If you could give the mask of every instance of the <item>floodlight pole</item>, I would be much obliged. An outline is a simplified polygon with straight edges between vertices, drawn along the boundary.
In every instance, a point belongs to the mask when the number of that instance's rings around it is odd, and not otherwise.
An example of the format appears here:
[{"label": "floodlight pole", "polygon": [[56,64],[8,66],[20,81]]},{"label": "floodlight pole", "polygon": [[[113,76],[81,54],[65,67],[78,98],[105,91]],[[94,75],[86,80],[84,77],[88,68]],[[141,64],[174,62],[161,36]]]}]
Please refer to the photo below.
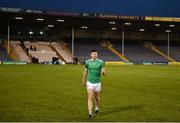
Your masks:
[{"label": "floodlight pole", "polygon": [[124,57],[124,30],[122,30],[122,54]]},{"label": "floodlight pole", "polygon": [[72,37],[71,35],[72,39],[72,53],[74,56],[74,25],[72,28]]},{"label": "floodlight pole", "polygon": [[7,49],[9,55],[9,48],[10,50],[9,46],[10,42],[9,44],[10,40],[10,26],[8,22],[8,32],[7,39],[8,43],[7,41],[8,44]]},{"label": "floodlight pole", "polygon": [[170,39],[170,35],[168,31],[168,41],[167,54],[169,58],[169,49]]}]

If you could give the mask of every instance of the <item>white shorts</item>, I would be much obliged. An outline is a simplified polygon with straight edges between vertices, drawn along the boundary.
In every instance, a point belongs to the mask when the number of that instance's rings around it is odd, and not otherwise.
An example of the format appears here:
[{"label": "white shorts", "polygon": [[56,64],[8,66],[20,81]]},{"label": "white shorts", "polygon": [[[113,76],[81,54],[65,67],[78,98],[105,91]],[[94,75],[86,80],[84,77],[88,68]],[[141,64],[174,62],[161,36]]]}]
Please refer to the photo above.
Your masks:
[{"label": "white shorts", "polygon": [[87,82],[87,90],[90,89],[91,89],[96,92],[100,92],[101,90],[101,83],[92,83],[88,81]]}]

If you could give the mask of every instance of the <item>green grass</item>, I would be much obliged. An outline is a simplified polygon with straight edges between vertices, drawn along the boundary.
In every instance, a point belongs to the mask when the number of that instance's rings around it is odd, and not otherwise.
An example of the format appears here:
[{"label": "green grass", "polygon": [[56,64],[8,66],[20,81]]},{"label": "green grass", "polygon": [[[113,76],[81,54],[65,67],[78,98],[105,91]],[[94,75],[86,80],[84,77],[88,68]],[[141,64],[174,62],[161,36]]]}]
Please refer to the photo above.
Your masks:
[{"label": "green grass", "polygon": [[71,65],[61,66],[37,65],[0,65],[0,121],[73,121],[180,121],[180,66],[107,66],[107,75],[102,77],[102,83],[101,106],[100,114],[94,116],[92,120],[87,119],[87,98],[86,89],[81,86],[81,81],[83,69],[83,66],[75,66]]}]

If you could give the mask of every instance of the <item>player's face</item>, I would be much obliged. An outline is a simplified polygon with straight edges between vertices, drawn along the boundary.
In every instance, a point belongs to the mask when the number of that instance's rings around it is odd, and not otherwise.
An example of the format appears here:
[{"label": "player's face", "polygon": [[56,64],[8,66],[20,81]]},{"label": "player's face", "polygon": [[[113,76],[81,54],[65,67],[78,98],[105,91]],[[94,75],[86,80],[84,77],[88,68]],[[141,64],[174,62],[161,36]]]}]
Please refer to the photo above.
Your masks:
[{"label": "player's face", "polygon": [[96,59],[98,55],[98,53],[96,52],[91,52],[91,57],[92,59]]}]

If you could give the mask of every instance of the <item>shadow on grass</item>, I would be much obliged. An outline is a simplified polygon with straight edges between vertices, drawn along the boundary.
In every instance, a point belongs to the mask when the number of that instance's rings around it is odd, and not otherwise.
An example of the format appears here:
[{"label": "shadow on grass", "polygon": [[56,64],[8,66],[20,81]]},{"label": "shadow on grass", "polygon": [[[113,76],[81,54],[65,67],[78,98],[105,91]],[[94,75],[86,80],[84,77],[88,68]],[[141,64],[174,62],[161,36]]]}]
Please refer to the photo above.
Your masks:
[{"label": "shadow on grass", "polygon": [[85,122],[90,122],[103,121],[107,121],[106,119],[104,120],[100,119],[96,119],[96,117],[100,117],[103,116],[103,117],[108,115],[111,114],[116,113],[120,112],[119,113],[124,111],[135,110],[139,110],[145,106],[143,105],[135,105],[137,106],[129,105],[131,106],[116,107],[111,107],[105,110],[108,110],[106,111],[102,111],[102,113],[100,109],[100,114],[98,115],[94,114],[93,117],[93,119],[89,119],[87,114],[85,117],[80,116],[74,117],[70,119],[66,120],[68,121],[75,122],[73,121],[78,122],[76,121],[80,122],[78,121]]},{"label": "shadow on grass", "polygon": [[136,106],[131,105],[130,106],[118,107],[113,107],[108,109],[108,111],[103,112],[99,113],[104,116],[105,115],[111,114],[124,111],[133,110],[138,110],[144,107],[144,105],[134,105]]}]

